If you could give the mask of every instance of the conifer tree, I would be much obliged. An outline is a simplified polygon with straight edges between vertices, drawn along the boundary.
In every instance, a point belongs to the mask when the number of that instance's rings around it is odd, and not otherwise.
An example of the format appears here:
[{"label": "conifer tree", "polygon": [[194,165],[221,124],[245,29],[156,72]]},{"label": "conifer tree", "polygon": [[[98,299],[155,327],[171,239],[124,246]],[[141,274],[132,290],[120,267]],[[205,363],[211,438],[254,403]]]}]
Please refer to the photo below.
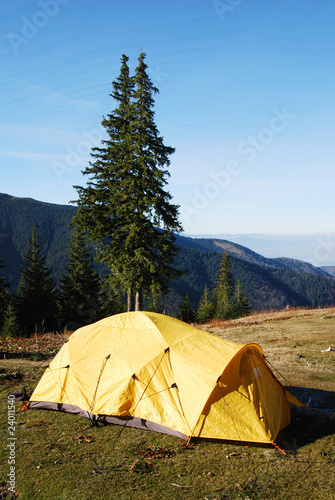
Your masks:
[{"label": "conifer tree", "polygon": [[20,267],[21,277],[16,298],[16,304],[21,325],[24,326],[28,335],[37,330],[50,329],[54,328],[58,312],[57,303],[57,294],[54,281],[51,276],[51,270],[45,264],[45,258],[40,249],[40,243],[38,243],[37,235],[35,227],[32,227],[31,238],[24,251],[23,260],[26,266]]},{"label": "conifer tree", "polygon": [[228,319],[232,318],[236,316],[236,304],[234,300],[234,283],[232,274],[231,269],[231,261],[228,252],[225,252],[222,259],[214,292],[215,308],[216,313],[216,317],[220,319]]},{"label": "conifer tree", "polygon": [[194,322],[194,312],[192,308],[187,294],[186,293],[182,301],[180,309],[180,319],[185,322],[190,323]]},{"label": "conifer tree", "polygon": [[249,314],[250,314],[251,308],[249,305],[248,301],[246,298],[239,279],[238,279],[237,283],[236,298],[236,305],[237,313],[238,317],[245,316]]},{"label": "conifer tree", "polygon": [[20,336],[21,332],[21,327],[17,315],[15,306],[12,299],[10,299],[7,306],[4,317],[3,325],[1,329],[1,336],[5,338],[12,337],[16,337]]},{"label": "conifer tree", "polygon": [[204,323],[211,319],[213,319],[215,313],[213,300],[212,300],[209,288],[208,287],[206,283],[205,286],[203,294],[200,300],[198,309],[197,314],[197,321],[201,323]]},{"label": "conifer tree", "polygon": [[100,280],[98,275],[93,268],[91,255],[91,251],[86,245],[86,238],[75,225],[71,236],[70,245],[69,263],[66,267],[66,273],[62,278],[60,284],[60,294],[61,316],[62,323],[69,329],[74,329],[97,320],[100,308],[99,304]]},{"label": "conifer tree", "polygon": [[79,196],[76,223],[87,231],[90,241],[94,242],[97,248],[97,259],[108,266],[111,272],[111,276],[128,294],[128,310],[134,309],[133,298],[136,297],[135,310],[142,309],[142,292],[149,296],[152,285],[158,287],[161,293],[167,293],[170,279],[181,275],[181,272],[173,268],[173,262],[177,251],[173,232],[182,231],[178,218],[178,206],[171,204],[171,195],[164,188],[169,174],[166,168],[170,163],[169,156],[174,152],[174,148],[165,146],[154,122],[153,95],[159,91],[153,85],[146,71],[145,54],[141,53],[134,77],[129,76],[128,57],[123,54],[120,75],[113,83],[112,95],[118,106],[101,122],[109,137],[102,142],[101,147],[92,149],[93,162],[82,172],[90,178],[87,187],[75,186]]}]

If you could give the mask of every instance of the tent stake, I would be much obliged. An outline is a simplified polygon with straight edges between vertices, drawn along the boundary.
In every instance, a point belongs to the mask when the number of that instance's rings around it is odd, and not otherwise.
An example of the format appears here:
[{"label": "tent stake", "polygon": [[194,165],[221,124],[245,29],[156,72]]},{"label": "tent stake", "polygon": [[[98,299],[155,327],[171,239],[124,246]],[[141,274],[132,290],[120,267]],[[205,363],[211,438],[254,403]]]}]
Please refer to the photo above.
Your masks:
[{"label": "tent stake", "polygon": [[279,447],[276,443],[272,443],[274,447],[284,455],[287,456],[287,453]]}]

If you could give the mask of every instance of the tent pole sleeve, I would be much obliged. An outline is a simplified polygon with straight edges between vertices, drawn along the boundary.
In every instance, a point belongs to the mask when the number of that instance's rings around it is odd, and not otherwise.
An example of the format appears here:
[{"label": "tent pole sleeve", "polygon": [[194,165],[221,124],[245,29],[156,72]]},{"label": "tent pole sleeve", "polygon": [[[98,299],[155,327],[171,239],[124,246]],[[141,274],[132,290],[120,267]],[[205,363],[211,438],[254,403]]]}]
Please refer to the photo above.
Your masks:
[{"label": "tent pole sleeve", "polygon": [[102,375],[108,360],[109,360],[111,355],[109,353],[103,360],[99,376],[97,382],[95,390],[90,407],[90,411],[93,412],[94,404],[95,406],[96,396],[97,392],[100,381]]}]

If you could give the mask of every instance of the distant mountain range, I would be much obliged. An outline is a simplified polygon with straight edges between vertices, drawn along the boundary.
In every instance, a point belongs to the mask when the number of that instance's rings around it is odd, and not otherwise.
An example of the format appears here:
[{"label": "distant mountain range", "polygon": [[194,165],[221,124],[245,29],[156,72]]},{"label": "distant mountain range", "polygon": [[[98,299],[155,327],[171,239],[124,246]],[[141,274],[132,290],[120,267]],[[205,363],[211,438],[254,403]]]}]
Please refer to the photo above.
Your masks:
[{"label": "distant mountain range", "polygon": [[[194,308],[198,306],[205,284],[213,288],[224,250],[228,251],[231,257],[234,280],[239,279],[250,303],[255,310],[281,309],[287,306],[302,306],[321,307],[335,304],[335,280],[332,274],[335,269],[321,268],[297,259],[265,257],[241,245],[224,239],[214,238],[196,238],[177,235],[177,243],[180,248],[174,266],[188,271],[185,276],[171,282],[171,292],[164,300],[165,311],[169,314],[176,313],[184,295],[187,294]],[[52,270],[54,278],[58,282],[65,271],[69,250],[68,245],[72,229],[70,224],[77,207],[45,203],[28,198],[18,198],[5,194],[0,194],[0,259],[6,259],[3,275],[7,275],[12,291],[16,290],[20,277],[19,268],[23,264],[21,254],[31,236],[31,226],[35,226],[47,264]]]},{"label": "distant mountain range", "polygon": [[287,257],[308,262],[317,267],[331,266],[335,266],[335,231],[333,234],[323,235],[276,235],[266,234],[227,234],[192,236],[191,237],[211,239],[224,239],[248,248],[268,258]]},{"label": "distant mountain range", "polygon": [[332,275],[325,270],[325,269],[313,266],[312,264],[296,259],[292,259],[283,257],[279,258],[267,258],[241,245],[225,240],[213,238],[199,238],[183,237],[179,240],[181,245],[186,246],[194,245],[196,242],[198,250],[212,251],[221,253],[227,251],[230,255],[245,261],[261,265],[284,269],[288,269],[316,274],[320,276],[328,277]]},{"label": "distant mountain range", "polygon": [[335,266],[322,266],[321,269],[322,269],[328,273],[330,275],[335,277]]}]

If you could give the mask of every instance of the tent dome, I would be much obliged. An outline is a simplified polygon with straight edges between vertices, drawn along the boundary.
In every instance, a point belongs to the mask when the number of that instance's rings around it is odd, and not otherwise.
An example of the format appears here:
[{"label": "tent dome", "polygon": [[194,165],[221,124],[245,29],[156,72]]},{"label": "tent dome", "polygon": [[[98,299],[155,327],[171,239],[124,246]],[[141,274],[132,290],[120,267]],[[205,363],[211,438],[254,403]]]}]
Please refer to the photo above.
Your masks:
[{"label": "tent dome", "polygon": [[169,316],[150,312],[129,312],[112,316],[77,330],[63,346],[47,368],[30,399],[29,407],[52,409],[75,413],[107,422],[162,432],[184,438],[188,436],[251,442],[269,443],[274,441],[279,431],[290,423],[290,410],[287,392],[275,377],[264,359],[262,349],[256,344],[244,345],[227,341]]}]

